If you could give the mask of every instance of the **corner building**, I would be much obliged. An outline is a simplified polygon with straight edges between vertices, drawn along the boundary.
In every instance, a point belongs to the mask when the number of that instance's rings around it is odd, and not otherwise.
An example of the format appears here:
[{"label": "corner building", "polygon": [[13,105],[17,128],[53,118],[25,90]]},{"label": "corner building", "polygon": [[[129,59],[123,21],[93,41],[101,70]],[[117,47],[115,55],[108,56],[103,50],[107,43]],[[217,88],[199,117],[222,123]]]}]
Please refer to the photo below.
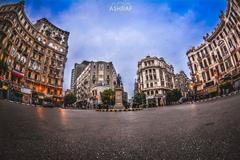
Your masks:
[{"label": "corner building", "polygon": [[172,65],[167,64],[163,58],[153,57],[147,56],[147,57],[138,62],[137,81],[137,92],[142,92],[146,95],[147,103],[149,104],[151,103],[157,106],[162,106],[166,104],[166,95],[167,91],[169,91],[175,89],[175,78],[174,69]]},{"label": "corner building", "polygon": [[39,20],[33,25],[26,15],[24,9],[24,3],[21,3],[6,5],[0,7],[0,60],[4,61],[8,64],[8,69],[4,76],[9,87],[20,93],[27,89],[36,93],[40,99],[46,97],[51,99],[57,103],[62,103],[63,99],[63,81],[65,64],[67,59],[66,57],[68,52],[68,42],[69,32],[60,29],[44,18]]},{"label": "corner building", "polygon": [[188,64],[190,68],[191,72],[192,79],[194,83],[195,93],[196,95],[201,96],[205,94],[217,93],[219,84],[224,83],[222,82],[230,81],[235,89],[240,87],[240,0],[228,0],[226,13],[222,12],[221,11],[220,22],[213,32],[203,37],[204,41],[200,46],[191,48],[187,53],[188,58],[189,62]]},{"label": "corner building", "polygon": [[[117,74],[114,66],[112,62],[99,61],[95,62],[91,61],[92,62],[88,62],[88,64],[76,79],[76,85],[77,107],[88,107],[86,108],[96,107],[96,105],[101,104],[101,94],[99,94],[105,90],[110,89],[114,90],[115,88],[116,83],[117,79]],[[85,60],[82,64],[85,63],[86,65],[86,61]]]}]

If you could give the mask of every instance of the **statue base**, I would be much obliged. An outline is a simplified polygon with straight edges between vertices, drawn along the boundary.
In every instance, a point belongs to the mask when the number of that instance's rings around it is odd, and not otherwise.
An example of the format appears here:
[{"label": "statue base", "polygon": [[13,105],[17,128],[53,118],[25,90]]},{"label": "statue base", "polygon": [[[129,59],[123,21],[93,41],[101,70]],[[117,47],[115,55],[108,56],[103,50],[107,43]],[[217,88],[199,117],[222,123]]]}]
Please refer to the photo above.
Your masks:
[{"label": "statue base", "polygon": [[125,109],[124,105],[123,104],[123,89],[121,88],[115,88],[115,104],[114,109]]}]

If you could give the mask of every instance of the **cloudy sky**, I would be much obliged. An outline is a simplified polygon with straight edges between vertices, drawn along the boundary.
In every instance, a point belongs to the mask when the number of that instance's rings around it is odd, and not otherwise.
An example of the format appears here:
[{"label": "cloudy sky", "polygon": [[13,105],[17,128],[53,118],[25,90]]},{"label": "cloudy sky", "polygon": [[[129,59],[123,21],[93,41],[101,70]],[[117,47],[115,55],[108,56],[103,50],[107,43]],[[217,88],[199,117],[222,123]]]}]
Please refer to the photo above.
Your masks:
[{"label": "cloudy sky", "polygon": [[[136,77],[137,63],[138,61],[148,55],[153,56],[163,57],[167,62],[175,67],[175,72],[182,70],[189,74],[187,63],[186,51],[192,46],[202,43],[202,37],[206,32],[211,32],[219,21],[220,10],[225,10],[226,6],[226,0],[43,0],[26,0],[25,5],[26,13],[34,23],[38,18],[46,17],[53,23],[61,28],[70,32],[69,43],[69,48],[68,59],[65,70],[64,87],[66,89],[70,87],[70,82],[71,70],[75,62],[79,63],[84,60],[90,60],[97,61],[101,60],[108,61],[112,61],[117,71],[122,77],[125,89],[131,96],[133,92],[134,82]],[[16,2],[17,1],[0,0],[4,3]]]}]

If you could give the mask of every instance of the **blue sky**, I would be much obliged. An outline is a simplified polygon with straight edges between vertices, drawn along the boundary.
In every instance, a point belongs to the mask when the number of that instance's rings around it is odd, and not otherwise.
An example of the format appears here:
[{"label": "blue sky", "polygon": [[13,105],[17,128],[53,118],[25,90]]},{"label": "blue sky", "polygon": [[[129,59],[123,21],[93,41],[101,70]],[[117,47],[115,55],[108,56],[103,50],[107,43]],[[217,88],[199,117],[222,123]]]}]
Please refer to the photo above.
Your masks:
[{"label": "blue sky", "polygon": [[[220,10],[225,10],[226,6],[226,0],[112,0],[34,0],[25,0],[26,13],[34,23],[38,18],[46,17],[53,23],[61,28],[70,32],[68,60],[65,69],[64,88],[67,89],[70,85],[70,80],[71,70],[75,62],[79,63],[84,60],[97,60],[113,61],[115,68],[122,76],[125,89],[131,96],[133,92],[134,82],[136,77],[137,63],[139,60],[147,55],[162,57],[175,68],[175,72],[182,70],[189,74],[187,63],[186,51],[191,47],[195,45],[199,45],[202,41],[202,36],[206,33],[212,31],[219,21]],[[118,11],[111,11],[111,7],[117,4],[121,4],[132,8],[130,10]],[[16,1],[2,0],[0,3],[18,2]]]}]

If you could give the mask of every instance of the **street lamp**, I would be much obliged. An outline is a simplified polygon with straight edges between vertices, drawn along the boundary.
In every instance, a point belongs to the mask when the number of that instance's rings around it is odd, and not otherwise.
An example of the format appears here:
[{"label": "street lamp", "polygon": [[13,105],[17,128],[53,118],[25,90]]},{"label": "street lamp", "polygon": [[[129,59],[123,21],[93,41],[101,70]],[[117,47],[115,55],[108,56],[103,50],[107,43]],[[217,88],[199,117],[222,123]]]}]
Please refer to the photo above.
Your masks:
[{"label": "street lamp", "polygon": [[216,81],[217,89],[217,93],[219,96],[219,74],[215,69],[214,77]]}]

